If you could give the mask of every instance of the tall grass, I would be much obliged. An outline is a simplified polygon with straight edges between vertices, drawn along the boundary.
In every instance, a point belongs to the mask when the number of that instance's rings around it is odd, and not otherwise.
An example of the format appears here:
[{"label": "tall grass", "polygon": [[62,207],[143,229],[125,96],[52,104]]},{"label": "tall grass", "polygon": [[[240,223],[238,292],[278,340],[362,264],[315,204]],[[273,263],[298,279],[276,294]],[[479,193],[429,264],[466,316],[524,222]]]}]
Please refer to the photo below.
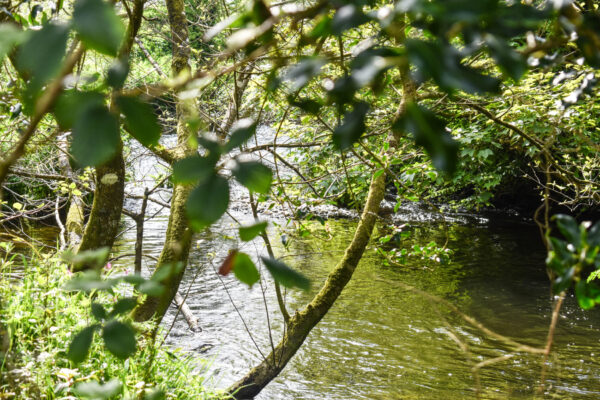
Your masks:
[{"label": "tall grass", "polygon": [[[71,275],[66,265],[57,254],[43,254],[37,251],[21,266],[16,267],[14,253],[10,245],[0,244],[4,249],[4,257],[0,256],[0,339],[4,338],[4,345],[0,350],[0,398],[35,399],[76,399],[76,387],[79,383],[96,380],[101,383],[117,378],[122,384],[121,393],[113,398],[163,398],[145,395],[155,390],[161,390],[167,399],[212,399],[225,397],[205,387],[205,381],[202,375],[205,370],[206,363],[177,349],[156,346],[161,340],[152,341],[148,326],[139,327],[138,350],[134,355],[126,360],[120,360],[109,353],[99,339],[95,338],[88,359],[76,366],[66,358],[68,347],[73,337],[78,331],[92,322],[90,311],[90,296],[83,293],[66,292],[63,287]],[[109,304],[119,296],[106,293],[96,293],[94,301]]]}]

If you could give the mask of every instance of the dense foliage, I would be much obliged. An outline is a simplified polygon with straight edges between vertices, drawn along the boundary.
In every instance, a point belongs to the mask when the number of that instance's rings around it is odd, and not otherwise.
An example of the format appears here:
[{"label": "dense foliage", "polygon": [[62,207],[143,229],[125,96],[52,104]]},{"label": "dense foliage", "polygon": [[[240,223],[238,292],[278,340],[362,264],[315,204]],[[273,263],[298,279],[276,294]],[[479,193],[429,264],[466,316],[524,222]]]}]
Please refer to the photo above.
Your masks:
[{"label": "dense foliage", "polygon": [[[18,225],[33,219],[54,219],[73,239],[60,235],[62,258],[77,274],[57,299],[71,310],[61,321],[38,315],[50,329],[59,323],[74,326],[82,297],[94,317],[75,331],[68,347],[52,352],[52,361],[65,355],[88,378],[108,359],[103,389],[93,384],[87,389],[130,395],[127,388],[161,362],[173,369],[153,348],[158,326],[135,329],[136,323],[161,318],[174,299],[186,267],[192,235],[218,222],[229,209],[234,184],[247,189],[254,222],[237,225],[240,241],[262,238],[270,254],[257,259],[234,248],[221,265],[220,274],[232,274],[250,287],[261,280],[261,270],[268,272],[276,289],[282,317],[295,340],[272,349],[284,355],[283,365],[249,378],[258,391],[280,371],[342,291],[368,243],[385,189],[393,197],[392,213],[406,201],[422,201],[435,207],[464,208],[496,207],[514,209],[537,222],[549,252],[547,269],[557,295],[573,288],[583,309],[593,307],[600,299],[594,279],[598,273],[598,227],[561,214],[551,219],[558,211],[588,216],[598,212],[598,138],[597,70],[600,66],[600,11],[596,1],[402,0],[394,3],[325,0],[272,4],[257,0],[243,4],[170,0],[165,2],[82,0],[52,4],[0,2],[0,78],[0,175],[2,210],[0,222]],[[281,294],[281,287],[310,291],[311,281],[274,256],[259,210],[276,209],[299,236],[311,234],[301,220],[320,217],[313,207],[324,203],[364,211],[354,239],[336,270],[304,311],[290,317]],[[165,186],[172,188],[169,223],[163,251],[152,276],[147,279],[140,276],[146,206],[154,191]],[[135,274],[116,278],[103,273],[123,214],[135,221],[139,230]],[[379,238],[380,250],[390,264],[401,268],[411,256],[446,262],[453,251],[434,242],[408,249],[402,248],[403,230],[394,227]],[[133,180],[130,154],[140,145],[166,164],[164,171],[141,195],[125,194],[125,180]],[[42,331],[30,332],[13,313],[36,313],[34,303],[19,304],[12,290],[4,289],[3,323],[12,326],[11,337],[25,337],[20,363],[26,363]],[[65,280],[47,278],[68,268],[55,255],[24,271],[20,290],[41,293],[58,292]],[[144,356],[141,352],[153,352],[148,368],[116,373],[118,360]],[[153,381],[173,397],[180,386],[161,380],[169,375],[143,376],[140,397]],[[36,285],[40,263],[49,264],[45,286]],[[141,212],[126,209],[124,197],[142,200]],[[67,368],[67,361],[61,358],[55,365],[35,364],[37,369]],[[257,132],[268,125],[272,134],[265,144]],[[119,294],[118,302],[108,307],[107,298]],[[267,150],[273,159],[251,156]],[[53,304],[48,313],[64,305]]]}]

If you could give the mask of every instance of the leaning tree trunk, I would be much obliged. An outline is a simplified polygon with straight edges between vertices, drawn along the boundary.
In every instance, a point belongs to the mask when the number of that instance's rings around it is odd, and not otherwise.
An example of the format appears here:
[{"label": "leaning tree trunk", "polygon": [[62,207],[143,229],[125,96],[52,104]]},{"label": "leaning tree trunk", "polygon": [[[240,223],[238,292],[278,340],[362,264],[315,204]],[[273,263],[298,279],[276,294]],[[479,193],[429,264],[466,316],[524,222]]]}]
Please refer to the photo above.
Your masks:
[{"label": "leaning tree trunk", "polygon": [[[166,287],[165,293],[158,297],[149,297],[135,310],[134,317],[136,321],[144,321],[154,317],[160,322],[177,293],[180,284],[187,264],[192,237],[192,233],[186,216],[185,207],[187,198],[192,188],[188,185],[175,183],[171,203],[171,208],[164,246],[160,256],[157,269],[155,273],[165,268],[174,268],[177,264],[179,272],[172,274],[162,282]],[[175,77],[184,71],[189,69],[189,63],[191,51],[189,43],[187,21],[183,0],[167,0],[166,2],[173,46],[172,72]],[[196,153],[197,149],[190,144],[189,137],[191,133],[187,128],[185,119],[189,114],[189,104],[180,100],[177,105],[178,128],[177,126],[178,144],[174,154],[174,161],[180,160]]]},{"label": "leaning tree trunk", "polygon": [[294,314],[289,321],[285,335],[275,349],[258,365],[239,381],[227,390],[237,399],[250,399],[257,395],[264,387],[280,373],[302,344],[310,332],[325,315],[332,306],[350,280],[359,262],[370,239],[385,190],[385,172],[372,178],[367,200],[359,223],[351,243],[346,250],[342,259],[330,274],[320,291],[304,309]]},{"label": "leaning tree trunk", "polygon": [[[124,200],[125,178],[125,162],[123,156],[122,143],[119,139],[119,144],[115,156],[108,162],[96,168],[96,186],[92,208],[78,251],[82,251],[104,247],[112,247],[118,232]],[[141,24],[144,0],[135,0],[133,9],[130,18],[125,39],[119,51],[118,58],[124,61],[128,59],[133,43]]]}]

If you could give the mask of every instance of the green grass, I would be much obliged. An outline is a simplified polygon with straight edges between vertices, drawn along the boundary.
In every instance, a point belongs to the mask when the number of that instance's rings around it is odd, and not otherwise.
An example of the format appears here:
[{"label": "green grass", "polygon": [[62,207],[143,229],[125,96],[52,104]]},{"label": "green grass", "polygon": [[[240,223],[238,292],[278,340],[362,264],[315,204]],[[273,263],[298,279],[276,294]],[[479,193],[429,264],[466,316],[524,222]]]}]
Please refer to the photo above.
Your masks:
[{"label": "green grass", "polygon": [[[66,264],[55,254],[42,254],[33,250],[34,255],[21,267],[15,267],[16,256],[10,245],[0,243],[4,250],[0,255],[0,387],[0,398],[31,399],[76,399],[74,388],[79,383],[92,381],[105,382],[117,378],[122,384],[121,393],[113,398],[144,398],[143,391],[161,390],[167,399],[212,399],[225,397],[204,386],[203,373],[206,369],[206,362],[190,356],[181,350],[153,345],[148,326],[138,326],[137,352],[126,360],[121,360],[108,353],[97,334],[92,345],[89,356],[78,366],[67,360],[66,353],[73,336],[81,329],[93,322],[90,312],[90,296],[84,293],[65,292],[62,288],[71,276]],[[118,295],[98,293],[93,301],[109,304],[115,301]],[[163,338],[159,329],[156,343],[160,344]],[[155,351],[153,362],[151,355]]]}]

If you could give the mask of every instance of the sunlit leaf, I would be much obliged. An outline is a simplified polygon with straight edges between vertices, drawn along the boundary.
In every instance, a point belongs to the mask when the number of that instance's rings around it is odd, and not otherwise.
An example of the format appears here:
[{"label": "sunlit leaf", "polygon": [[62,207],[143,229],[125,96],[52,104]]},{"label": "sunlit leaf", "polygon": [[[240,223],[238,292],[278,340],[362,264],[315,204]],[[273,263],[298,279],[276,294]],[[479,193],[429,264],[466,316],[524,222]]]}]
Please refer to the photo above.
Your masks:
[{"label": "sunlit leaf", "polygon": [[172,263],[165,263],[159,266],[153,274],[150,280],[157,282],[164,282],[176,275],[182,272],[184,265],[182,262],[174,262]]},{"label": "sunlit leaf", "polygon": [[156,388],[152,390],[147,390],[145,394],[144,395],[144,400],[163,400],[167,397],[165,397],[165,392],[160,389]]},{"label": "sunlit leaf", "polygon": [[110,290],[118,284],[118,280],[112,279],[103,279],[97,271],[93,270],[88,270],[76,275],[64,285],[64,289],[68,291],[82,291],[88,293],[95,290]]},{"label": "sunlit leaf", "polygon": [[138,291],[151,297],[157,297],[162,295],[165,291],[165,286],[162,284],[152,280],[148,280],[138,285],[137,288]]},{"label": "sunlit leaf", "polygon": [[[106,247],[101,247],[101,248],[89,250],[81,251],[74,253],[68,250],[61,254],[62,259],[71,264],[78,266],[88,266],[92,268],[99,268],[105,265],[108,258],[110,252],[110,248]],[[97,274],[97,272],[92,272],[93,274]]]},{"label": "sunlit leaf", "polygon": [[575,286],[575,291],[576,297],[581,308],[586,310],[594,307],[595,303],[594,299],[589,296],[588,289],[588,284],[584,280],[580,280]]}]

